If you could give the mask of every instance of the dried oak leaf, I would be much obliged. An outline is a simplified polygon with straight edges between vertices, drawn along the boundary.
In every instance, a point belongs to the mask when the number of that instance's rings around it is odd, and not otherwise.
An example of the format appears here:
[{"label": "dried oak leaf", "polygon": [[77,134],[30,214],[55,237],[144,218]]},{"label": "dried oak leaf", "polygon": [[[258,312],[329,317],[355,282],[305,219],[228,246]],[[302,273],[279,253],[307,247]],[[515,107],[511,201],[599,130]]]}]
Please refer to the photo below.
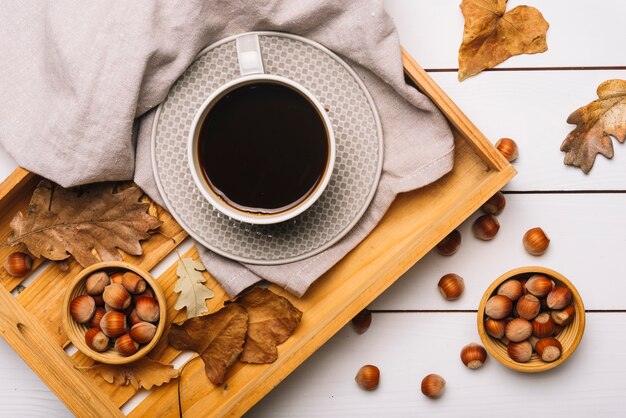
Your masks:
[{"label": "dried oak leaf", "polygon": [[243,306],[248,314],[248,328],[246,340],[240,360],[247,363],[272,363],[278,358],[277,347],[293,334],[302,317],[302,312],[293,306],[289,300],[264,288],[256,287],[251,291],[243,295],[236,300],[236,304]]},{"label": "dried oak leaf", "polygon": [[141,387],[148,390],[155,386],[160,386],[179,376],[178,372],[172,365],[166,364],[144,357],[134,362],[123,365],[114,365],[98,363],[90,367],[78,367],[91,375],[96,375],[101,376],[107,383],[123,386],[131,385],[137,390]]},{"label": "dried oak leaf", "polygon": [[221,385],[225,380],[226,374],[242,352],[248,324],[248,315],[243,307],[236,304],[231,304],[212,314],[188,319],[182,324],[172,324],[168,337],[169,344],[180,350],[191,350],[197,352],[205,363],[205,371],[210,381],[216,385]]},{"label": "dried oak leaf", "polygon": [[458,76],[459,80],[463,80],[486,69],[491,68],[512,56],[525,53],[530,54],[544,52],[548,49],[546,39],[546,35],[549,25],[537,9],[529,6],[519,6],[505,13],[506,5],[506,0],[463,0],[460,6],[465,19],[465,23],[462,43],[459,52],[459,69]]},{"label": "dried oak leaf", "polygon": [[578,109],[567,118],[568,123],[578,125],[567,136],[561,146],[561,151],[565,152],[564,164],[580,167],[587,174],[593,166],[597,154],[601,154],[610,159],[614,154],[611,138],[612,135],[622,144],[626,139],[626,80],[614,79],[601,83],[597,90],[598,99]]},{"label": "dried oak leaf", "polygon": [[[142,251],[139,241],[150,238],[149,231],[159,227],[162,222],[147,213],[149,204],[138,202],[143,192],[135,185],[114,192],[115,184],[109,183],[97,184],[77,189],[68,189],[53,185],[49,180],[42,180],[33,192],[27,214],[17,213],[10,224],[11,232],[6,245],[25,244],[33,256],[47,258],[51,260],[63,260],[72,255],[84,268],[101,260],[121,260],[118,248],[132,255],[141,255]],[[97,252],[100,260],[92,252]]]},{"label": "dried oak leaf", "polygon": [[181,258],[179,255],[179,260],[176,272],[179,278],[175,284],[174,291],[180,293],[176,301],[174,308],[178,310],[186,308],[187,318],[196,317],[209,311],[206,305],[206,299],[214,297],[214,292],[203,284],[207,281],[201,272],[205,270],[204,265],[198,261],[191,258]]}]

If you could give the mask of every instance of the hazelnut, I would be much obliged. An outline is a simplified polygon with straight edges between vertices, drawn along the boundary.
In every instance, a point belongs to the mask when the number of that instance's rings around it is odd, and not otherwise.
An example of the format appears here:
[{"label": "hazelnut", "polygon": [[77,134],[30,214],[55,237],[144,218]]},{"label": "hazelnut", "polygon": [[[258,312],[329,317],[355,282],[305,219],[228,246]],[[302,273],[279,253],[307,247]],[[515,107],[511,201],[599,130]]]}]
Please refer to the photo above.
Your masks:
[{"label": "hazelnut", "polygon": [[551,291],[553,287],[553,283],[551,279],[544,275],[540,274],[535,274],[528,279],[525,286],[529,293],[539,298],[545,297]]},{"label": "hazelnut", "polygon": [[429,374],[422,379],[421,386],[421,390],[424,395],[430,398],[435,399],[441,397],[444,391],[446,382],[442,377],[436,374]]},{"label": "hazelnut", "polygon": [[493,239],[496,235],[500,229],[500,225],[496,217],[490,214],[486,214],[481,216],[475,220],[472,226],[472,230],[476,238],[487,241]]},{"label": "hazelnut", "polygon": [[455,229],[446,236],[442,241],[438,243],[436,247],[436,251],[441,255],[448,256],[455,254],[458,250],[461,244],[461,235],[459,231]]},{"label": "hazelnut", "polygon": [[538,227],[530,229],[526,232],[523,238],[523,244],[527,252],[532,255],[538,256],[544,254],[549,246],[550,240],[542,229]]},{"label": "hazelnut", "polygon": [[511,300],[505,296],[499,295],[495,295],[488,299],[485,306],[485,314],[489,317],[493,319],[501,319],[505,318],[511,314],[513,305]]},{"label": "hazelnut", "polygon": [[533,350],[531,343],[528,341],[517,342],[512,342],[508,344],[507,349],[508,354],[511,359],[519,363],[526,363],[531,359]]},{"label": "hazelnut", "polygon": [[93,296],[102,294],[106,286],[110,285],[110,279],[107,273],[103,271],[97,271],[99,272],[92,273],[87,279],[85,283],[85,287],[88,294]]},{"label": "hazelnut", "polygon": [[501,191],[496,192],[490,199],[485,202],[481,208],[485,213],[493,215],[500,215],[504,209],[506,205],[506,201],[505,197]]},{"label": "hazelnut", "polygon": [[359,370],[355,378],[355,380],[359,387],[365,390],[374,390],[379,386],[380,372],[377,366],[371,365],[363,365]]},{"label": "hazelnut", "polygon": [[560,358],[562,351],[562,344],[555,338],[549,337],[540,339],[536,342],[535,349],[538,355],[543,361],[548,362],[552,362]]},{"label": "hazelnut", "polygon": [[515,318],[505,324],[505,336],[512,342],[519,342],[523,341],[527,339],[532,335],[533,329],[532,325],[528,320],[521,318]]},{"label": "hazelnut", "polygon": [[146,281],[140,276],[134,273],[129,271],[130,272],[125,272],[122,276],[122,284],[129,293],[134,294],[139,294],[145,291],[147,287]]},{"label": "hazelnut", "polygon": [[106,335],[113,338],[118,337],[127,332],[126,316],[122,313],[117,311],[111,311],[105,313],[100,322],[100,327],[104,333]]},{"label": "hazelnut", "polygon": [[551,312],[551,316],[556,325],[565,326],[571,323],[575,315],[575,309],[573,304],[572,304],[561,310],[555,310]]},{"label": "hazelnut", "polygon": [[133,325],[129,332],[130,337],[136,342],[140,344],[144,344],[150,342],[154,336],[156,332],[156,327],[154,324],[146,322],[140,322],[134,325]]},{"label": "hazelnut", "polygon": [[135,310],[138,317],[144,321],[149,322],[155,322],[159,320],[160,313],[159,306],[157,302],[154,298],[147,296],[141,296],[136,298],[135,303]]},{"label": "hazelnut", "polygon": [[90,321],[95,312],[96,308],[95,301],[91,296],[87,295],[80,295],[73,299],[70,303],[70,313],[74,320],[79,323],[86,323]]},{"label": "hazelnut", "polygon": [[533,335],[538,338],[543,338],[548,337],[553,335],[555,330],[555,325],[549,313],[543,312],[538,315],[533,319],[532,323],[533,331]]},{"label": "hazelnut", "polygon": [[527,294],[520,298],[516,306],[516,311],[519,317],[523,318],[527,320],[531,320],[536,317],[539,313],[541,308],[541,304],[538,298],[531,294]]},{"label": "hazelnut", "polygon": [[496,339],[500,339],[504,336],[505,330],[505,324],[506,324],[504,320],[497,320],[490,318],[486,318],[484,324],[485,330],[487,334]]},{"label": "hazelnut", "polygon": [[476,369],[481,367],[484,363],[486,361],[487,355],[485,348],[481,345],[475,343],[471,343],[462,348],[460,356],[461,360],[465,366],[471,369]]},{"label": "hazelnut", "polygon": [[112,283],[105,287],[102,297],[106,305],[108,305],[112,308],[118,310],[123,310],[129,307],[132,301],[130,295],[122,284]]},{"label": "hazelnut", "polygon": [[138,351],[138,344],[131,338],[129,334],[125,334],[118,337],[115,342],[115,348],[121,355],[126,356],[130,356],[134,354]]},{"label": "hazelnut", "polygon": [[573,297],[572,293],[570,289],[564,286],[555,286],[550,292],[547,296],[546,300],[547,306],[551,309],[559,310],[564,308],[569,305],[573,301]]},{"label": "hazelnut", "polygon": [[92,327],[86,332],[85,337],[85,341],[89,348],[97,352],[102,352],[107,350],[109,345],[109,337],[105,335],[99,327]]},{"label": "hazelnut", "polygon": [[463,278],[458,275],[451,273],[445,275],[439,280],[438,284],[438,288],[442,296],[447,300],[452,301],[458,299],[464,291],[464,282]]},{"label": "hazelnut", "polygon": [[32,267],[33,261],[32,257],[30,255],[23,252],[14,252],[9,254],[4,264],[5,269],[9,275],[18,277],[23,276],[30,272]]},{"label": "hazelnut", "polygon": [[105,313],[106,313],[104,308],[102,307],[96,307],[95,311],[92,317],[89,322],[89,326],[93,328],[94,327],[99,327],[100,322]]},{"label": "hazelnut", "polygon": [[518,147],[516,143],[513,139],[507,138],[501,138],[496,142],[495,146],[505,159],[506,158],[510,163],[514,161],[518,158],[519,154]]},{"label": "hazelnut", "polygon": [[[357,314],[352,320],[352,324],[354,329],[358,334],[362,334],[368,330],[371,324],[372,319],[372,315],[370,311],[366,308]],[[132,318],[132,313],[131,316]]]},{"label": "hazelnut", "polygon": [[496,293],[507,297],[513,301],[516,301],[523,295],[524,291],[522,284],[520,281],[513,279],[509,279],[503,283],[499,286]]}]

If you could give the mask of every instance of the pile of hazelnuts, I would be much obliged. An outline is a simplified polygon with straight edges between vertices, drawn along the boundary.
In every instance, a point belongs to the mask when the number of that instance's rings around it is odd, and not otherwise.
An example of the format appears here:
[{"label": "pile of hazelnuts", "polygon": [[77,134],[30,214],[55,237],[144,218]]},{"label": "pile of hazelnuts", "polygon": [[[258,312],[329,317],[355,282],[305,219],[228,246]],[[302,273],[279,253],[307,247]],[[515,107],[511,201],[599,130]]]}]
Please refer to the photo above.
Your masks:
[{"label": "pile of hazelnuts", "polygon": [[561,357],[563,348],[558,339],[559,334],[572,322],[575,316],[575,308],[573,302],[573,294],[567,286],[557,284],[548,276],[541,274],[535,274],[525,279],[510,279],[502,283],[497,289],[495,294],[488,299],[485,306],[485,314],[484,329],[492,337],[499,340],[506,346],[509,357],[514,361],[520,363],[525,363],[530,360],[534,351],[543,362],[552,362]]},{"label": "pile of hazelnuts", "polygon": [[136,353],[142,344],[147,344],[154,338],[160,315],[159,305],[147,283],[142,277],[130,271],[109,273],[105,271],[97,271],[87,277],[85,284],[86,294],[79,295],[70,302],[70,313],[75,322],[89,327],[85,334],[85,342],[93,351],[102,352],[113,349],[123,356],[130,356]]}]

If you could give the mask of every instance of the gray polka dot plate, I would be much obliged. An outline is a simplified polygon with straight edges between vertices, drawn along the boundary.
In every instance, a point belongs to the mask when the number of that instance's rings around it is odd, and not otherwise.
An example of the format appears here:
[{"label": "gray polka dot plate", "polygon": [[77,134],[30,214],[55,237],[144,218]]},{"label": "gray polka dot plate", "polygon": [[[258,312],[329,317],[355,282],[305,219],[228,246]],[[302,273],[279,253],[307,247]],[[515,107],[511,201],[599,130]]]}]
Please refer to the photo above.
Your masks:
[{"label": "gray polka dot plate", "polygon": [[290,221],[269,225],[253,225],[229,218],[212,207],[196,186],[190,172],[187,155],[187,140],[192,121],[199,107],[210,94],[224,84],[241,76],[236,43],[237,36],[226,38],[204,49],[173,86],[166,99],[158,108],[153,125],[151,146],[153,167],[156,183],[168,209],[177,221],[191,236],[211,250],[230,259],[253,264],[274,265],[297,261],[314,255],[330,247],[348,233],[365,212],[375,193],[381,174],[383,157],[382,130],[373,100],[358,76],[343,60],[326,48],[308,39],[289,34],[273,32],[257,32],[265,73],[286,77],[304,86],[325,106],[332,123],[336,141],[336,156],[334,170],[327,188],[318,200],[305,212]]}]

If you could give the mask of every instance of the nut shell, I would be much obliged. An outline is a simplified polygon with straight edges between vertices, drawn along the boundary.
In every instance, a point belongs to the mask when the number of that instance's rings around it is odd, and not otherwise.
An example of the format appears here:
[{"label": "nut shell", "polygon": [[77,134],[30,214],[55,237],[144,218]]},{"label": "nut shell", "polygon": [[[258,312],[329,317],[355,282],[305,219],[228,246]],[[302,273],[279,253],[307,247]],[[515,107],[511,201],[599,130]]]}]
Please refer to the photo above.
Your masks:
[{"label": "nut shell", "polygon": [[490,318],[486,318],[484,324],[485,330],[487,334],[496,339],[500,339],[504,337],[506,321],[504,320],[497,320]]},{"label": "nut shell", "polygon": [[563,309],[569,305],[570,305],[573,299],[573,295],[570,289],[564,286],[555,286],[550,292],[547,296],[546,300],[547,306],[551,309],[558,310]]},{"label": "nut shell", "polygon": [[495,237],[498,232],[500,228],[500,224],[496,217],[490,214],[486,214],[481,216],[475,220],[472,226],[472,230],[476,238],[486,241],[491,240]]},{"label": "nut shell", "polygon": [[135,310],[138,317],[142,320],[148,322],[155,322],[159,320],[160,313],[159,306],[157,302],[154,298],[147,296],[140,296],[135,299]]},{"label": "nut shell", "polygon": [[356,315],[352,320],[352,325],[354,329],[358,334],[362,334],[368,330],[371,324],[372,320],[372,314],[368,309],[364,309]]},{"label": "nut shell", "polygon": [[516,311],[520,318],[523,318],[527,320],[531,320],[536,317],[539,313],[541,309],[541,303],[537,297],[531,294],[527,294],[519,299],[516,305]]},{"label": "nut shell", "polygon": [[28,254],[23,252],[13,252],[7,256],[6,261],[5,259],[4,267],[8,274],[18,277],[23,276],[30,272],[32,268],[33,261],[32,257]]},{"label": "nut shell", "polygon": [[86,331],[85,337],[85,341],[89,348],[97,352],[103,352],[107,350],[109,346],[109,337],[105,335],[99,327],[93,327]]},{"label": "nut shell", "polygon": [[475,343],[471,343],[462,348],[460,356],[461,360],[465,366],[471,369],[475,369],[479,368],[483,365],[486,360],[487,356],[487,352],[483,346]]},{"label": "nut shell", "polygon": [[493,195],[490,199],[485,202],[481,208],[485,213],[493,215],[500,215],[503,211],[506,205],[506,199],[502,192],[498,191],[497,193]]},{"label": "nut shell", "polygon": [[139,344],[143,344],[147,343],[152,340],[156,332],[156,327],[154,324],[146,322],[140,322],[134,325],[133,325],[129,332],[130,337]]},{"label": "nut shell", "polygon": [[434,399],[438,398],[442,396],[445,389],[445,380],[440,376],[436,374],[429,374],[422,379],[421,386],[421,390],[424,395],[430,398]]},{"label": "nut shell", "polygon": [[115,342],[115,347],[118,352],[124,356],[130,356],[134,354],[138,351],[138,344],[131,338],[129,334],[124,334],[117,338]]},{"label": "nut shell", "polygon": [[452,273],[450,273],[445,275],[439,280],[438,284],[438,288],[442,296],[447,300],[452,301],[458,299],[462,294],[464,290],[464,281],[462,277]]},{"label": "nut shell", "polygon": [[533,335],[537,338],[542,338],[549,337],[553,335],[555,331],[555,325],[553,320],[549,312],[543,312],[533,319],[532,323],[533,331]]},{"label": "nut shell", "polygon": [[130,324],[131,327],[137,324],[137,323],[144,322],[138,316],[135,309],[133,309],[128,316],[128,320]]},{"label": "nut shell", "polygon": [[116,311],[105,312],[105,314],[100,322],[100,327],[105,334],[106,335],[112,338],[118,337],[123,334],[127,332],[126,316],[123,313]]},{"label": "nut shell", "polygon": [[501,138],[496,142],[495,146],[505,159],[506,158],[510,163],[514,161],[518,158],[519,154],[518,146],[514,140],[509,138]]},{"label": "nut shell", "polygon": [[444,256],[448,256],[452,255],[456,253],[460,247],[462,239],[461,238],[461,233],[455,229],[449,234],[440,242],[436,245],[436,250],[439,254]]},{"label": "nut shell", "polygon": [[514,342],[510,342],[507,347],[507,351],[510,358],[515,361],[521,363],[525,363],[529,361],[532,357],[533,347],[529,341],[523,341],[518,343]]},{"label": "nut shell", "polygon": [[560,358],[562,351],[562,344],[555,338],[549,337],[540,339],[536,342],[535,349],[538,355],[543,361],[548,362],[552,362]]},{"label": "nut shell", "polygon": [[542,274],[535,274],[528,279],[525,286],[529,293],[539,298],[542,298],[548,295],[548,293],[552,290],[553,286],[553,281],[548,277]]},{"label": "nut shell", "polygon": [[365,390],[374,390],[378,387],[380,378],[380,371],[377,366],[371,365],[365,365],[360,368],[355,377],[355,381],[359,387]]},{"label": "nut shell", "polygon": [[543,254],[547,251],[550,241],[550,240],[542,229],[538,227],[534,227],[536,228],[529,229],[525,234],[523,238],[523,244],[527,252],[532,255],[538,256]]},{"label": "nut shell", "polygon": [[111,284],[105,287],[102,297],[106,305],[109,305],[112,309],[123,310],[129,307],[132,301],[130,295],[123,285],[115,283],[111,283]]},{"label": "nut shell", "polygon": [[80,295],[73,299],[70,303],[70,313],[74,320],[79,323],[88,323],[94,314],[96,309],[96,305],[94,300],[91,296],[87,295]]},{"label": "nut shell", "polygon": [[521,297],[522,297],[524,293],[524,289],[522,284],[520,281],[513,279],[509,279],[503,283],[499,286],[496,293],[507,297],[513,301],[517,301]]},{"label": "nut shell", "polygon": [[505,336],[512,342],[519,342],[523,341],[527,339],[532,335],[533,329],[532,324],[528,320],[521,318],[515,318],[506,323],[505,330]]},{"label": "nut shell", "polygon": [[92,317],[89,322],[89,326],[93,328],[94,327],[98,327],[100,326],[100,322],[102,318],[106,312],[104,308],[102,307],[96,307],[96,309]]},{"label": "nut shell", "polygon": [[101,295],[104,291],[105,287],[111,283],[110,279],[107,273],[103,271],[93,272],[86,280],[85,287],[88,294],[93,296],[97,295]]},{"label": "nut shell", "polygon": [[147,287],[146,281],[140,276],[133,272],[125,272],[122,276],[122,284],[127,291],[132,294],[139,294],[145,291]]},{"label": "nut shell", "polygon": [[122,284],[122,278],[123,274],[119,272],[118,272],[110,275],[110,277],[111,283]]},{"label": "nut shell", "polygon": [[502,319],[508,317],[512,313],[513,305],[511,300],[505,296],[499,295],[494,295],[486,302],[485,309],[485,314],[489,317],[493,319]]},{"label": "nut shell", "polygon": [[575,314],[575,308],[573,304],[572,304],[561,310],[555,310],[551,312],[551,316],[553,320],[557,326],[565,326],[571,323],[574,318]]}]

